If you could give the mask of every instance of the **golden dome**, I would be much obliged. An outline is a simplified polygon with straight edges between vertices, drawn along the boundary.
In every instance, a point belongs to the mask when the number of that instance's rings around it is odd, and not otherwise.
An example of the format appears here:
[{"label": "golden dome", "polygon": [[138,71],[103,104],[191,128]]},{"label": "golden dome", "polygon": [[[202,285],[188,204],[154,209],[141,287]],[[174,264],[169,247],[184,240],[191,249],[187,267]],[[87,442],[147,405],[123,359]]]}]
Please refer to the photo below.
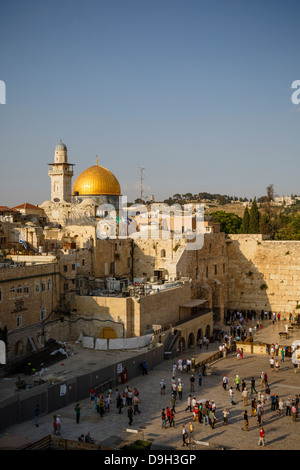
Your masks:
[{"label": "golden dome", "polygon": [[77,178],[73,186],[73,195],[107,195],[115,195],[119,196],[121,193],[120,185],[116,177],[107,169],[97,164],[93,166],[88,168],[81,173]]}]

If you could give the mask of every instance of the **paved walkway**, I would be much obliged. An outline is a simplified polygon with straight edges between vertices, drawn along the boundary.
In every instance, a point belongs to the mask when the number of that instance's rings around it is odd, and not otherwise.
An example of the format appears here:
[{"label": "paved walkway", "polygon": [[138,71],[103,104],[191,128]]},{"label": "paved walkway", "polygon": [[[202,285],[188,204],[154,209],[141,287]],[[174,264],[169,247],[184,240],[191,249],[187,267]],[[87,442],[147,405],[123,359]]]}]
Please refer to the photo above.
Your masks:
[{"label": "paved walkway", "polygon": [[[251,417],[250,406],[247,407],[249,418],[249,432],[242,431],[244,408],[240,392],[235,392],[236,406],[230,406],[229,393],[224,391],[222,384],[222,377],[225,372],[229,380],[229,386],[234,386],[234,380],[237,373],[245,381],[250,391],[250,377],[255,376],[258,393],[261,389],[259,376],[265,370],[268,374],[271,391],[283,399],[284,403],[289,396],[292,400],[296,394],[300,395],[300,371],[295,372],[290,358],[286,358],[284,362],[280,362],[279,373],[270,371],[268,355],[257,356],[246,353],[243,360],[238,360],[233,352],[225,358],[217,360],[212,366],[212,375],[203,377],[202,387],[196,382],[194,395],[199,399],[213,399],[217,406],[216,416],[218,420],[214,429],[207,425],[195,423],[195,440],[209,443],[209,447],[200,445],[199,448],[204,450],[213,448],[220,449],[224,447],[229,450],[257,450],[259,428],[254,417]],[[161,410],[170,404],[170,390],[173,360],[166,360],[145,375],[131,380],[126,384],[132,388],[136,387],[140,393],[140,404],[141,414],[134,416],[132,429],[141,430],[143,438],[152,441],[152,449],[182,449],[181,424],[189,424],[192,414],[186,410],[189,391],[189,373],[180,374],[184,385],[183,401],[177,400],[175,422],[176,428],[161,429]],[[74,404],[56,411],[61,415],[63,438],[77,440],[80,434],[85,434],[89,431],[99,444],[113,447],[119,443],[124,429],[129,428],[126,408],[119,414],[113,403],[110,412],[105,414],[103,418],[94,410],[94,406],[88,398],[80,403],[82,408],[80,422],[76,425]],[[266,403],[263,424],[266,435],[266,445],[263,450],[300,450],[300,416],[295,424],[290,416],[281,416],[270,410],[270,404]],[[1,439],[9,436],[27,438],[30,443],[52,433],[52,414],[40,416],[39,427],[35,427],[34,420],[10,427],[0,434],[0,447]],[[263,327],[255,336],[255,341],[280,342],[279,331],[283,331],[283,326],[264,320]],[[212,343],[208,350],[186,351],[184,357],[195,357],[198,362],[218,349],[219,343]],[[230,410],[228,427],[223,427],[222,411],[225,406]],[[296,330],[286,342],[287,346],[300,337],[300,330]],[[163,377],[167,385],[166,395],[161,395],[159,383]],[[81,360],[91,362],[90,355],[82,350]],[[71,369],[71,358],[66,360],[66,368]],[[96,355],[103,354],[99,350]],[[4,383],[2,378],[0,388]],[[56,368],[51,366],[52,372]],[[62,367],[58,363],[57,368]]]}]

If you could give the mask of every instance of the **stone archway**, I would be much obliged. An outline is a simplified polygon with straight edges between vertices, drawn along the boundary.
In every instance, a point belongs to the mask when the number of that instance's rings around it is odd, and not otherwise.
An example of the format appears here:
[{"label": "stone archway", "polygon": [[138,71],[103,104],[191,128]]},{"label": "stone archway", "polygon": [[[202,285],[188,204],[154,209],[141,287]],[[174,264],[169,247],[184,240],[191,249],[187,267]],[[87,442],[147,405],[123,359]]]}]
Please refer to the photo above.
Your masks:
[{"label": "stone archway", "polygon": [[195,338],[194,333],[190,333],[188,337],[188,342],[187,347],[190,348],[194,346],[195,344]]},{"label": "stone archway", "polygon": [[211,334],[211,330],[210,325],[207,325],[205,329],[205,336],[208,340],[210,338]]},{"label": "stone archway", "polygon": [[182,337],[180,337],[178,340],[177,347],[177,351],[178,349],[179,353],[182,353],[185,349],[186,348],[185,339]]},{"label": "stone archway", "polygon": [[199,339],[203,339],[203,332],[201,328],[199,328],[197,332],[197,341],[198,343]]},{"label": "stone archway", "polygon": [[103,339],[116,339],[117,337],[117,335],[114,329],[110,327],[105,327],[101,330],[100,334],[100,338]]},{"label": "stone archway", "polygon": [[14,349],[14,354],[16,357],[20,357],[24,355],[25,349],[24,344],[22,340],[18,340],[15,344]]}]

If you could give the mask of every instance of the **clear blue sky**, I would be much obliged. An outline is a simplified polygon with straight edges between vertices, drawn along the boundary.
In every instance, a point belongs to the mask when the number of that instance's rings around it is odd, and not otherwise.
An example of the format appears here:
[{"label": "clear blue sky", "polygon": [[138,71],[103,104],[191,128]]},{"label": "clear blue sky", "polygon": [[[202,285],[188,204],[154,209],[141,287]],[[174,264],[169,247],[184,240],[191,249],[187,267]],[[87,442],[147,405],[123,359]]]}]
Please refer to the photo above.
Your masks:
[{"label": "clear blue sky", "polygon": [[69,161],[75,164],[75,177],[86,168],[95,164],[96,154],[100,164],[111,170],[119,179],[123,192],[131,201],[138,197],[139,166],[145,167],[145,194],[160,200],[177,193],[206,191],[237,196],[258,197],[265,194],[267,184],[273,183],[277,194],[300,194],[300,107],[291,102],[291,82],[300,79],[300,2],[296,0],[83,0],[2,0],[0,10],[0,40],[1,48],[0,79],[6,83],[6,105],[0,105],[0,148],[1,162],[0,185],[0,205],[12,206],[25,202],[38,204],[50,198],[50,182],[47,163],[53,162],[54,147],[61,138],[69,149]]}]

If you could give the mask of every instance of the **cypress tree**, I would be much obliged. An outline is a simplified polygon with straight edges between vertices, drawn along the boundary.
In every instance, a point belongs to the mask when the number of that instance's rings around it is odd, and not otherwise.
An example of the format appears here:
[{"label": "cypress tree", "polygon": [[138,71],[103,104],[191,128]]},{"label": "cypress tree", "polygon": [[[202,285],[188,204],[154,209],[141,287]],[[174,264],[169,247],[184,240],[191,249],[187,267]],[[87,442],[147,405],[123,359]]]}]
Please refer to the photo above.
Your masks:
[{"label": "cypress tree", "polygon": [[259,213],[256,199],[255,197],[251,206],[250,212],[249,229],[249,233],[251,233],[255,234],[260,233],[259,220]]},{"label": "cypress tree", "polygon": [[244,212],[241,226],[240,233],[245,234],[249,233],[249,229],[250,215],[248,207],[248,205],[246,205]]}]

